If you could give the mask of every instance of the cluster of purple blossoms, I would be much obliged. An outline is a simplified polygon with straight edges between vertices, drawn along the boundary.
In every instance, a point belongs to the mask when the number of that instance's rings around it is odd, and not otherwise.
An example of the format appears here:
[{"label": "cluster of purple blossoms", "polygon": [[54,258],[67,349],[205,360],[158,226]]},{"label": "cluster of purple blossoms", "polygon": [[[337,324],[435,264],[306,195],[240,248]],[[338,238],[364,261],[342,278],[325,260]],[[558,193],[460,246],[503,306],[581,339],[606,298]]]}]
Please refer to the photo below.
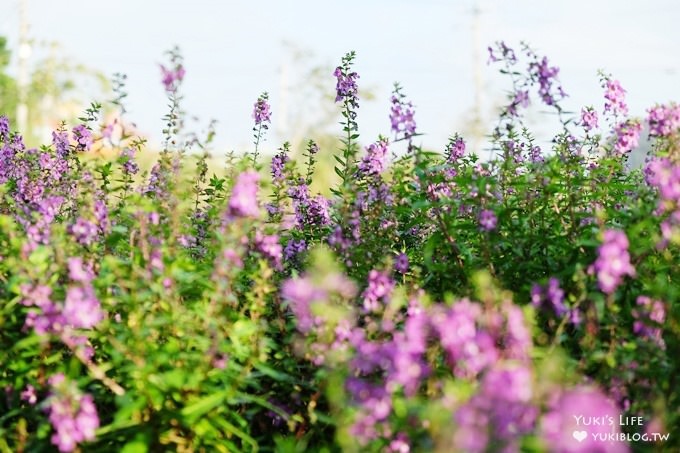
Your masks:
[{"label": "cluster of purple blossoms", "polygon": [[548,63],[547,57],[543,57],[539,62],[538,59],[529,64],[529,72],[534,79],[539,83],[539,94],[546,105],[551,106],[566,96],[561,86],[557,86],[557,92],[554,93],[553,86],[556,82],[559,71],[559,68],[555,67],[550,67]]},{"label": "cluster of purple blossoms", "polygon": [[[577,387],[568,391],[553,393],[548,403],[548,412],[541,417],[539,430],[542,439],[551,451],[579,453],[583,452],[622,453],[630,451],[627,443],[608,440],[607,435],[620,433],[620,426],[619,421],[620,411],[614,402],[605,396],[600,390],[589,387]],[[575,437],[581,433],[587,434],[581,438]]]},{"label": "cluster of purple blossoms", "polygon": [[267,125],[262,123],[269,123],[271,118],[271,113],[270,106],[268,102],[268,93],[265,92],[258,98],[254,105],[253,116],[252,114],[256,126],[262,125],[261,126],[266,129]]},{"label": "cluster of purple blossoms", "polygon": [[407,273],[409,269],[409,261],[408,256],[404,253],[399,253],[396,257],[394,261],[394,268],[398,273],[403,274]]},{"label": "cluster of purple blossoms", "polygon": [[369,272],[368,279],[368,285],[362,295],[363,299],[363,304],[364,310],[368,313],[375,312],[379,312],[388,301],[395,286],[394,282],[387,273],[373,269]]},{"label": "cluster of purple blossoms", "polygon": [[94,243],[98,236],[99,230],[95,223],[80,216],[76,221],[76,222],[68,227],[68,231],[76,240],[76,241],[82,245],[88,246]]},{"label": "cluster of purple blossoms", "polygon": [[414,117],[415,111],[412,102],[405,102],[402,95],[397,90],[391,98],[390,120],[391,124],[391,128],[398,140],[400,135],[407,139],[416,134],[416,123]]},{"label": "cluster of purple blossoms", "polygon": [[162,76],[162,82],[166,91],[169,92],[173,92],[177,90],[178,85],[183,79],[185,75],[186,71],[182,65],[178,65],[173,69],[169,69],[162,65],[160,65],[161,72]]},{"label": "cluster of purple blossoms", "polygon": [[70,151],[70,145],[67,131],[60,130],[62,131],[52,131],[52,142],[55,148],[57,155],[63,159],[69,155]]},{"label": "cluster of purple blossoms", "polygon": [[238,218],[258,218],[260,213],[257,197],[258,191],[259,174],[253,170],[248,170],[238,175],[228,204],[228,216]]},{"label": "cluster of purple blossoms", "polygon": [[581,119],[580,123],[584,128],[588,132],[598,127],[598,117],[597,113],[593,107],[584,107],[581,112]]},{"label": "cluster of purple blossoms", "polygon": [[639,296],[637,299],[638,308],[633,310],[632,314],[634,319],[633,330],[635,334],[641,335],[654,341],[661,349],[665,349],[665,343],[662,336],[662,327],[666,318],[666,312],[663,301],[653,300],[646,296]]},{"label": "cluster of purple blossoms", "polygon": [[294,239],[290,239],[286,245],[283,252],[284,258],[288,261],[295,259],[299,254],[307,250],[307,242],[303,239],[298,240]]},{"label": "cluster of purple blossoms", "polygon": [[121,151],[120,158],[121,163],[122,161],[122,168],[125,175],[133,175],[139,173],[139,168],[138,164],[134,161],[135,153],[134,149],[130,148],[126,148]]},{"label": "cluster of purple blossoms", "polygon": [[564,316],[568,311],[564,304],[564,292],[560,287],[559,279],[552,277],[548,280],[548,284],[544,287],[537,284],[533,284],[531,291],[531,302],[534,307],[539,308],[547,306],[559,317]]},{"label": "cluster of purple blossoms", "polygon": [[497,218],[495,214],[492,210],[485,209],[480,212],[478,219],[479,225],[481,230],[487,232],[494,230],[497,226]]},{"label": "cluster of purple blossoms", "polygon": [[655,137],[669,137],[680,129],[680,105],[673,103],[666,105],[658,105],[648,110],[648,114],[647,121],[649,125],[649,135]]},{"label": "cluster of purple blossoms", "polygon": [[53,445],[57,446],[60,452],[70,452],[75,450],[79,443],[95,440],[95,432],[100,424],[93,397],[88,394],[83,394],[76,388],[74,384],[67,380],[63,374],[57,374],[50,377],[49,382],[51,389],[47,402],[46,409],[51,424],[54,430],[51,440]]},{"label": "cluster of purple blossoms", "polygon": [[25,323],[25,328],[32,328],[36,334],[41,336],[47,334],[60,332],[63,328],[65,324],[65,320],[62,314],[61,307],[51,299],[52,289],[44,285],[24,285],[21,289],[23,297],[21,301],[22,305],[30,307],[35,307],[38,309],[29,311],[26,318]]},{"label": "cluster of purple blossoms", "polygon": [[293,206],[295,213],[295,223],[298,228],[303,228],[306,226],[325,226],[330,224],[330,201],[322,195],[317,195],[313,197],[309,197],[309,188],[301,178],[297,185],[291,186],[287,192],[293,202]]},{"label": "cluster of purple blossoms", "polygon": [[2,115],[1,117],[0,115],[0,141],[4,141],[8,140],[10,133],[10,129],[9,120],[6,115]]},{"label": "cluster of purple blossoms", "polygon": [[376,176],[383,172],[385,168],[388,149],[388,139],[382,138],[376,142],[369,145],[366,149],[366,154],[358,166],[359,171],[368,176]]},{"label": "cluster of purple blossoms", "polygon": [[73,138],[76,142],[76,148],[80,150],[89,151],[93,143],[93,137],[91,132],[86,126],[81,124],[74,127],[73,130]]},{"label": "cluster of purple blossoms", "polygon": [[[496,43],[496,50],[491,46],[488,47],[489,57],[488,63],[492,63],[497,62],[502,60],[507,62],[508,64],[513,65],[517,63],[516,55],[513,49],[509,47],[502,41]],[[496,52],[500,53],[500,56],[497,56]]]},{"label": "cluster of purple blossoms", "polygon": [[615,116],[626,116],[628,113],[628,107],[625,98],[626,90],[624,90],[619,81],[606,77],[603,81],[603,87],[605,90],[605,101],[604,112],[610,112]]},{"label": "cluster of purple blossoms", "polygon": [[645,168],[645,175],[647,183],[656,188],[659,194],[659,205],[657,210],[657,214],[669,213],[670,215],[662,221],[661,226],[662,240],[657,246],[661,248],[665,247],[673,238],[677,229],[680,224],[680,164],[674,164],[669,158],[654,158],[649,162]]},{"label": "cluster of purple blossoms", "polygon": [[619,124],[615,127],[616,141],[615,140],[613,151],[616,156],[622,156],[629,152],[638,146],[639,142],[640,134],[642,130],[642,126],[638,120],[627,120]]},{"label": "cluster of purple blossoms", "polygon": [[604,232],[604,240],[602,245],[598,247],[598,257],[588,271],[591,274],[596,273],[600,290],[607,294],[612,294],[622,282],[623,278],[627,275],[632,277],[635,276],[635,270],[630,261],[630,256],[628,252],[629,242],[624,232],[612,229],[609,229]]},{"label": "cluster of purple blossoms", "polygon": [[332,351],[339,352],[347,349],[347,341],[352,332],[352,324],[345,320],[338,320],[333,317],[326,319],[327,310],[322,309],[325,303],[338,298],[347,301],[353,298],[356,294],[356,286],[341,273],[332,273],[319,280],[311,276],[305,275],[287,280],[282,285],[281,296],[285,300],[295,319],[297,330],[304,335],[308,347],[306,358],[312,361],[315,365],[320,365],[327,361],[329,355]]},{"label": "cluster of purple blossoms", "polygon": [[271,172],[274,182],[279,182],[283,181],[284,177],[284,171],[286,163],[289,161],[289,156],[283,151],[273,156],[271,163]]},{"label": "cluster of purple blossoms", "polygon": [[336,95],[335,102],[345,102],[354,108],[358,108],[358,89],[357,80],[360,76],[355,72],[349,72],[346,67],[337,67],[333,74],[336,78]]},{"label": "cluster of purple blossoms", "polygon": [[466,147],[465,141],[460,136],[454,136],[449,142],[446,148],[446,158],[450,163],[454,163],[458,160],[463,157],[465,153]]},{"label": "cluster of purple blossoms", "polygon": [[457,427],[452,441],[457,450],[472,453],[487,452],[492,439],[495,451],[519,451],[521,438],[533,431],[538,415],[538,409],[533,403],[532,399],[534,395],[531,369],[518,365],[497,364],[484,375],[477,393],[467,402],[456,410],[454,417]]},{"label": "cluster of purple blossoms", "polygon": [[254,249],[267,259],[275,269],[280,269],[282,265],[283,252],[283,248],[280,243],[278,235],[275,234],[271,235],[266,235],[259,231],[257,231],[254,238]]}]

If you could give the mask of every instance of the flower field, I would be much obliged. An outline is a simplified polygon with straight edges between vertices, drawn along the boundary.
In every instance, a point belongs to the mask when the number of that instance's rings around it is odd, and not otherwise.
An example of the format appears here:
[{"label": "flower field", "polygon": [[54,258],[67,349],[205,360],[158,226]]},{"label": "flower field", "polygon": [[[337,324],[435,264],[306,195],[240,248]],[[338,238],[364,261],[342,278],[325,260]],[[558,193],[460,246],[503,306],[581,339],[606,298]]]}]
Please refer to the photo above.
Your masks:
[{"label": "flower field", "polygon": [[[265,92],[253,103],[253,147],[240,157],[229,155],[220,176],[212,175],[207,164],[214,130],[201,137],[185,132],[181,85],[187,74],[180,54],[171,51],[160,80],[169,100],[163,152],[147,173],[140,169],[147,145],[127,131],[123,120],[105,124],[100,104],[92,104],[78,124],[61,126],[44,147],[28,148],[5,116],[0,121],[0,452],[307,452],[579,452],[680,451],[680,106],[673,103],[649,106],[646,118],[629,117],[625,90],[613,76],[600,72],[602,98],[574,113],[561,107],[569,88],[560,86],[558,67],[523,43],[513,48],[501,42],[489,48],[489,65],[511,80],[513,86],[491,132],[493,159],[482,159],[467,150],[465,137],[456,134],[438,151],[418,147],[417,110],[399,84],[384,112],[391,130],[360,145],[360,76],[354,70],[355,53],[345,54],[334,74],[341,149],[324,149],[311,139],[303,151],[283,143],[272,158],[260,152],[276,109]],[[549,147],[535,140],[525,115],[530,105],[541,106],[543,120],[560,126]],[[641,169],[629,164],[629,158],[644,133],[652,144]],[[315,168],[323,155],[335,158],[335,179],[324,178]],[[124,79],[117,81],[115,107],[124,119]],[[102,146],[114,151],[112,159],[91,157]],[[327,195],[311,191],[326,180]]]}]

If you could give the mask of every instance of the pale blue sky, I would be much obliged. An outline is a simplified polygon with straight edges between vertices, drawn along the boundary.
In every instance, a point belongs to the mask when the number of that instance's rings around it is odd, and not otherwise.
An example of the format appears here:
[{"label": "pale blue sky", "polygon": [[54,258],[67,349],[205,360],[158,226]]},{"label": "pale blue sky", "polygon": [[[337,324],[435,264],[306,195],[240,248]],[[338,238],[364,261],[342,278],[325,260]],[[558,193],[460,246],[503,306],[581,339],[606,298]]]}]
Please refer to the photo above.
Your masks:
[{"label": "pale blue sky", "polygon": [[[408,0],[283,1],[261,0],[257,2],[194,0],[118,0],[114,2],[94,0],[28,0],[31,37],[41,40],[58,40],[65,54],[106,74],[127,73],[131,117],[153,139],[160,141],[165,102],[157,64],[163,61],[163,52],[177,43],[183,50],[188,71],[185,83],[186,109],[206,123],[211,117],[219,120],[217,142],[220,149],[247,147],[251,137],[251,106],[261,91],[270,91],[275,124],[281,93],[281,68],[289,55],[282,44],[284,40],[315,53],[314,61],[333,67],[347,50],[356,50],[360,84],[376,88],[377,100],[363,104],[359,114],[362,138],[365,143],[389,131],[388,104],[392,82],[399,81],[417,108],[416,116],[424,145],[441,150],[448,136],[460,128],[474,101],[472,20],[474,1]],[[576,109],[587,103],[601,107],[601,96],[596,71],[601,68],[614,74],[628,91],[632,113],[642,115],[651,104],[680,98],[680,2],[672,0],[629,1],[603,0],[506,1],[500,0],[478,0],[481,9],[479,46],[485,63],[487,44],[502,39],[513,45],[524,39],[561,68],[560,79],[569,95],[567,106]],[[0,0],[0,32],[16,43],[19,0]],[[491,68],[483,64],[485,111],[503,95],[507,82]],[[266,145],[273,149],[289,137],[272,135]],[[329,73],[327,83],[331,90],[335,82]]]}]

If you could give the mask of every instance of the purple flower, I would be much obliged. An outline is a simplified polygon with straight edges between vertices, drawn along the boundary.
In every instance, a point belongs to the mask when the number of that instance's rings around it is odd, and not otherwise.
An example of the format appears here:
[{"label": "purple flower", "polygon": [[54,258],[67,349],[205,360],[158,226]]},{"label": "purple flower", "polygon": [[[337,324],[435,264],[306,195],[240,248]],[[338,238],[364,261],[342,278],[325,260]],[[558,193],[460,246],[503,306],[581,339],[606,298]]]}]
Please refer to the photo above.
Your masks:
[{"label": "purple flower", "polygon": [[282,256],[283,248],[279,242],[279,238],[276,234],[272,235],[266,235],[258,231],[255,236],[254,241],[254,248],[271,262],[272,266],[277,269],[281,268],[282,262]]},{"label": "purple flower", "polygon": [[648,110],[648,115],[647,119],[649,126],[649,135],[655,137],[669,137],[680,129],[680,105],[673,103],[666,105],[658,105]]},{"label": "purple flower", "polygon": [[253,170],[248,170],[239,174],[234,185],[228,207],[228,214],[233,217],[242,218],[258,218],[260,213],[257,198],[258,190],[259,174]]},{"label": "purple flower", "polygon": [[382,137],[380,140],[370,145],[366,149],[366,154],[358,166],[359,170],[366,175],[371,176],[379,175],[385,169],[385,160],[388,149],[388,140]]},{"label": "purple flower", "polygon": [[135,151],[131,148],[126,148],[121,151],[119,161],[122,162],[122,167],[124,174],[128,175],[132,175],[137,174],[139,170],[139,166],[134,160]]},{"label": "purple flower", "polygon": [[35,405],[37,401],[37,395],[33,386],[29,384],[24,391],[21,392],[20,396],[21,400],[25,401],[32,405]]},{"label": "purple flower", "polygon": [[460,137],[456,135],[455,137],[450,140],[447,146],[446,150],[447,160],[451,163],[455,163],[459,159],[463,157],[465,153],[466,147],[465,141]]},{"label": "purple flower", "polygon": [[178,82],[182,81],[184,77],[186,72],[183,66],[181,65],[176,66],[174,69],[169,69],[162,65],[160,65],[162,76],[162,82],[166,91],[171,93],[177,89]]},{"label": "purple flower", "polygon": [[271,115],[270,106],[268,102],[268,94],[265,92],[259,97],[254,105],[253,116],[254,121],[256,126],[261,124],[270,122]]},{"label": "purple flower", "polygon": [[287,261],[289,261],[293,259],[303,252],[307,249],[307,242],[303,239],[298,240],[292,239],[288,241],[284,250],[284,256]]},{"label": "purple flower", "polygon": [[72,382],[66,380],[63,374],[53,375],[49,380],[51,391],[47,403],[46,410],[49,415],[49,420],[54,430],[51,441],[62,452],[71,452],[82,442],[94,440],[96,430],[99,426],[99,420],[93,397],[88,394],[81,394]]},{"label": "purple flower", "polygon": [[368,281],[368,286],[363,293],[364,309],[367,312],[378,312],[382,307],[380,301],[386,303],[391,295],[395,285],[394,281],[389,276],[387,273],[373,269],[369,272]]},{"label": "purple flower", "polygon": [[86,126],[81,124],[74,127],[73,130],[73,137],[76,142],[76,147],[81,150],[88,151],[91,147],[93,143],[93,139],[92,135],[90,131]]},{"label": "purple flower", "polygon": [[540,61],[536,60],[529,65],[529,73],[539,82],[539,94],[546,105],[550,106],[554,105],[557,101],[565,97],[566,95],[560,86],[557,87],[557,93],[552,92],[553,86],[556,80],[559,72],[559,68],[549,66],[547,58],[543,57]]},{"label": "purple flower", "polygon": [[324,300],[328,296],[325,291],[316,287],[308,277],[286,280],[282,285],[281,294],[283,299],[287,301],[289,306],[295,317],[298,330],[303,333],[309,332],[312,328],[315,322],[311,312],[311,307],[312,303]]},{"label": "purple flower", "polygon": [[69,258],[67,262],[69,271],[69,278],[73,281],[86,284],[91,282],[94,276],[90,266],[85,266],[82,257],[73,257]]},{"label": "purple flower", "polygon": [[598,257],[589,270],[589,274],[596,273],[600,290],[607,294],[612,294],[621,283],[624,276],[635,276],[635,270],[630,262],[630,257],[628,251],[628,240],[624,232],[617,230],[609,229],[604,232],[604,241],[602,245],[598,247]]},{"label": "purple flower", "polygon": [[625,91],[618,80],[614,80],[606,76],[603,81],[605,90],[605,103],[604,112],[610,112],[615,116],[619,115],[626,116],[628,113],[628,107],[625,100]]},{"label": "purple flower", "polygon": [[391,98],[390,120],[391,124],[391,128],[398,140],[400,134],[403,134],[403,138],[411,138],[416,132],[416,123],[414,117],[415,112],[412,103],[404,100],[405,96],[400,91],[399,87],[395,86],[394,94]]},{"label": "purple flower", "polygon": [[353,107],[358,107],[358,91],[357,80],[360,76],[355,72],[350,72],[349,70],[351,59],[347,55],[343,60],[343,66],[337,67],[333,74],[336,78],[336,97],[335,102],[346,102]]},{"label": "purple flower", "polygon": [[666,312],[663,302],[658,300],[653,300],[646,296],[639,296],[637,299],[638,308],[633,310],[632,314],[634,319],[633,330],[634,333],[653,340],[661,349],[665,349],[665,343],[662,337],[662,326],[665,322]]},{"label": "purple flower", "polygon": [[[608,439],[608,435],[620,433],[619,417],[620,411],[613,402],[597,389],[589,387],[576,387],[559,395],[549,402],[550,410],[540,419],[540,434],[544,441],[551,451],[570,453],[582,453],[595,452],[610,453],[629,452],[628,445],[624,442],[619,442]],[[586,433],[583,438],[577,438],[582,432]]]},{"label": "purple flower", "polygon": [[69,155],[70,147],[68,136],[68,133],[65,131],[52,131],[52,141],[58,156],[62,158],[62,159]]},{"label": "purple flower", "polygon": [[497,218],[494,212],[490,210],[485,209],[480,212],[478,219],[479,224],[481,231],[491,231],[496,229],[497,223]]},{"label": "purple flower", "polygon": [[582,109],[581,114],[581,120],[580,124],[584,127],[584,129],[588,132],[598,127],[598,119],[597,112],[591,107],[587,107]]},{"label": "purple flower", "polygon": [[536,284],[532,286],[531,297],[532,305],[538,308],[548,305],[558,317],[565,315],[568,311],[563,302],[564,300],[564,292],[560,287],[558,279],[551,277],[545,287],[542,287]]},{"label": "purple flower", "polygon": [[616,141],[614,144],[614,155],[621,156],[629,152],[638,146],[640,134],[643,126],[636,120],[627,120],[624,122],[619,124],[615,127]]},{"label": "purple flower", "polygon": [[394,262],[394,269],[398,272],[402,274],[404,274],[408,272],[409,266],[409,261],[408,256],[404,253],[400,253],[396,258]]},{"label": "purple flower", "polygon": [[3,115],[1,116],[0,117],[0,141],[5,141],[9,138],[10,128],[9,121],[7,117],[8,116]]},{"label": "purple flower", "polygon": [[75,224],[70,225],[68,229],[69,233],[76,239],[76,241],[83,245],[90,245],[96,240],[98,232],[97,226],[92,222],[81,217],[79,217]]},{"label": "purple flower", "polygon": [[533,431],[538,411],[532,403],[533,391],[532,377],[530,369],[523,366],[497,365],[485,374],[478,391],[472,398],[455,412],[454,417],[457,427],[454,437],[455,450],[473,453],[487,451],[487,445],[491,437],[499,451],[518,451],[521,438]]},{"label": "purple flower", "polygon": [[66,323],[75,328],[83,328],[88,329],[94,327],[104,318],[104,314],[101,309],[100,304],[91,285],[73,286],[67,290],[66,298],[64,304],[63,315]]},{"label": "purple flower", "polygon": [[272,176],[274,181],[278,182],[284,180],[284,169],[286,164],[289,160],[288,156],[283,151],[280,153],[275,155],[272,159],[271,166],[271,170]]}]

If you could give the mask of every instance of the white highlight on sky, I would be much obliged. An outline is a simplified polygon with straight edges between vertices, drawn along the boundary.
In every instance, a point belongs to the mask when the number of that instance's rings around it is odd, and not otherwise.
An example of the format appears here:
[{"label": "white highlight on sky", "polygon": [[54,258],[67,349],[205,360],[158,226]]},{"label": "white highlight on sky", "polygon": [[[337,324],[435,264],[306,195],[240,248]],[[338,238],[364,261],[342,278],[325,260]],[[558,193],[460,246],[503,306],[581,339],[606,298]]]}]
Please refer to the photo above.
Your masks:
[{"label": "white highlight on sky", "polygon": [[[111,76],[115,72],[127,73],[130,116],[154,143],[160,143],[166,104],[158,64],[164,61],[163,52],[178,44],[183,51],[187,72],[184,89],[186,110],[206,124],[212,117],[218,120],[216,143],[219,151],[248,149],[252,134],[252,106],[261,91],[269,91],[275,125],[281,107],[281,69],[290,59],[284,41],[315,54],[315,61],[332,69],[347,51],[356,50],[360,85],[375,88],[376,100],[362,104],[358,115],[362,142],[369,143],[381,133],[389,135],[389,97],[393,82],[398,80],[416,107],[416,118],[423,145],[441,150],[449,136],[463,128],[470,116],[475,98],[473,44],[481,54],[484,112],[491,121],[491,107],[503,98],[508,82],[486,63],[486,46],[500,39],[515,47],[522,39],[560,68],[560,79],[569,96],[565,105],[576,112],[584,105],[602,106],[602,95],[596,73],[599,68],[611,73],[626,87],[632,114],[642,116],[652,104],[680,98],[680,35],[678,28],[680,1],[652,0],[641,2],[606,0],[505,1],[501,0],[400,0],[292,1],[130,0],[104,1],[84,0],[27,0],[31,38],[59,42],[67,56]],[[0,31],[16,48],[19,0],[0,0]],[[272,150],[290,137],[277,135],[274,129],[266,144]],[[473,10],[479,9],[479,41],[473,42]],[[328,73],[328,88],[332,91],[335,79]]]}]

